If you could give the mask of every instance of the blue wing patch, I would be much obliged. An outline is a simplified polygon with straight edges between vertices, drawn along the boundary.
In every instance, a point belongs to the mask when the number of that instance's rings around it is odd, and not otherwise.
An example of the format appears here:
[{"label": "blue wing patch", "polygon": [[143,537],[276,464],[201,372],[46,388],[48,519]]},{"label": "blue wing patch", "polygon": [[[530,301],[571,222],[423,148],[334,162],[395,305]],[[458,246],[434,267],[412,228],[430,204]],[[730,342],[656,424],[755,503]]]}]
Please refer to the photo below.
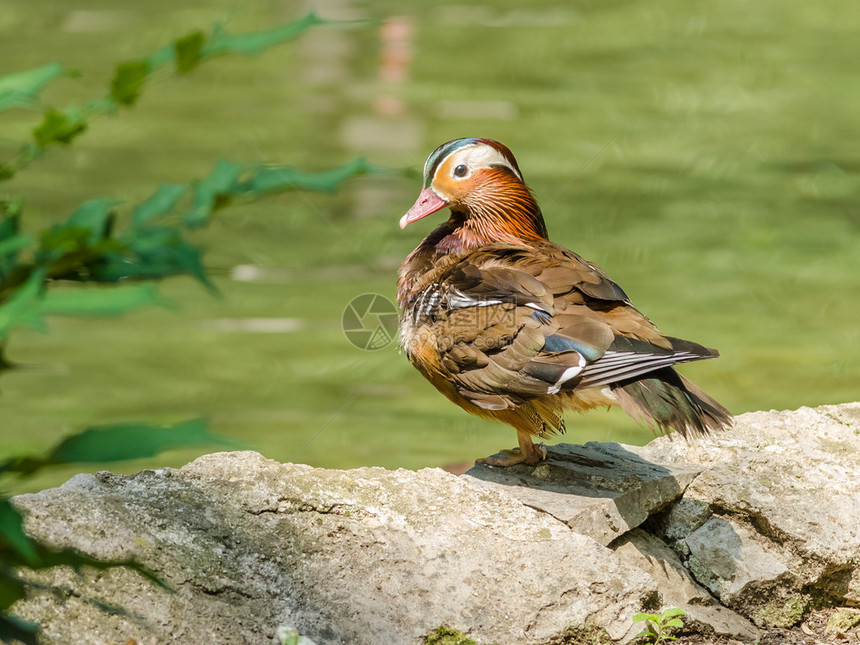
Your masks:
[{"label": "blue wing patch", "polygon": [[603,355],[604,351],[601,349],[578,341],[569,337],[557,335],[553,335],[545,338],[544,351],[553,353],[573,350],[585,357],[588,362],[594,362]]}]

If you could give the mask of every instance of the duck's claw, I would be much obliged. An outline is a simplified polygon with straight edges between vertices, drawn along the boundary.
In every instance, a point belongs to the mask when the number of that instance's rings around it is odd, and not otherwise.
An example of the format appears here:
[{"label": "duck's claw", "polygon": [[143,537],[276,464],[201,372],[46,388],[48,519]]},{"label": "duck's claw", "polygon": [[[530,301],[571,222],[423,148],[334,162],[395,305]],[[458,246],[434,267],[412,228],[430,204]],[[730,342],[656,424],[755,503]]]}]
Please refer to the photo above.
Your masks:
[{"label": "duck's claw", "polygon": [[527,445],[525,450],[518,448],[510,450],[504,450],[499,453],[507,456],[499,457],[494,456],[477,459],[476,464],[505,467],[521,464],[532,465],[536,465],[547,458],[548,453],[546,447],[542,444],[535,445],[530,442]]}]

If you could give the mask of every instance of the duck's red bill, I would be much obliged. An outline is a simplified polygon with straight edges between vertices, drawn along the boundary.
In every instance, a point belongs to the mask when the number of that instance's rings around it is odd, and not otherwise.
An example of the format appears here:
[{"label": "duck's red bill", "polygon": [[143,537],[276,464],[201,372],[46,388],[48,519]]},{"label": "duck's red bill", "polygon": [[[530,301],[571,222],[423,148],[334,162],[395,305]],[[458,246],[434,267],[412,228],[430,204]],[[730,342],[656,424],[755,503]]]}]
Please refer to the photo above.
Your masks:
[{"label": "duck's red bill", "polygon": [[400,228],[403,229],[409,224],[425,217],[447,206],[447,203],[438,196],[434,191],[429,188],[425,188],[419,195],[415,203],[399,221]]}]

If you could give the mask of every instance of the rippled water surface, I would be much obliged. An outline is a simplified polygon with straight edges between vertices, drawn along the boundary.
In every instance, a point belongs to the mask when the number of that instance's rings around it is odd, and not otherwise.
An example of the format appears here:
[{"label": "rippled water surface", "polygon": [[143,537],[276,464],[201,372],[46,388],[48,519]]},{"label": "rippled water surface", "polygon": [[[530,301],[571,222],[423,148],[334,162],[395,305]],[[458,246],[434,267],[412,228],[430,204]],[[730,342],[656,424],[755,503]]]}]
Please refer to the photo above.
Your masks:
[{"label": "rippled water surface", "polygon": [[[860,4],[775,1],[705,5],[680,1],[553,3],[527,8],[515,1],[469,6],[343,1],[315,3],[323,17],[374,20],[351,28],[321,27],[258,58],[234,57],[210,62],[185,78],[159,74],[136,107],[113,118],[99,118],[71,149],[56,150],[0,189],[24,197],[29,228],[63,218],[83,200],[111,195],[134,203],[160,184],[204,176],[219,158],[280,163],[321,170],[363,155],[377,165],[419,170],[429,152],[441,142],[464,135],[493,137],[509,145],[542,204],[552,238],[601,265],[665,332],[721,349],[722,358],[685,367],[683,371],[735,412],[856,400],[860,394],[860,147],[860,86],[855,75],[860,53]],[[75,427],[120,421],[170,422],[206,416],[214,429],[274,458],[330,467],[373,465],[415,468],[470,460],[516,443],[512,429],[470,417],[435,392],[390,344],[373,352],[356,349],[340,330],[344,307],[365,292],[392,297],[397,266],[433,225],[429,218],[400,232],[396,222],[418,193],[418,178],[376,176],[350,180],[337,195],[290,194],[225,210],[198,236],[222,296],[214,297],[187,278],[170,279],[162,286],[177,308],[150,309],[119,320],[52,319],[48,335],[18,331],[8,354],[24,366],[0,379],[1,454],[42,450]],[[0,57],[3,74],[57,61],[82,73],[52,86],[44,98],[58,105],[101,96],[117,61],[146,55],[191,30],[223,21],[235,32],[269,27],[304,15],[304,2],[45,3],[7,0],[0,18]],[[567,440],[645,442],[651,437],[621,413],[598,411],[569,419]],[[2,113],[0,153],[7,156],[34,123],[33,113]],[[184,463],[204,449],[110,467],[118,471]],[[47,474],[31,487],[64,479],[70,471]]]}]

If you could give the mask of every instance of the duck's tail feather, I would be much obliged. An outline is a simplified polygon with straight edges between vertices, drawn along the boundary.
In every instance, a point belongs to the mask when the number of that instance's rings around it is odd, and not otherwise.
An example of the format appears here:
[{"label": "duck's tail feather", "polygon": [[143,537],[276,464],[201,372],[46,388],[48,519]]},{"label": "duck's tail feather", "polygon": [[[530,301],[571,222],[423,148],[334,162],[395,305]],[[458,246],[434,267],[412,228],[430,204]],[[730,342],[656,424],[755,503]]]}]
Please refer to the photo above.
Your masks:
[{"label": "duck's tail feather", "polygon": [[655,432],[669,433],[676,431],[686,438],[692,435],[703,435],[729,427],[732,423],[731,413],[697,386],[669,366],[649,373],[645,376],[620,382],[611,387],[623,410],[638,422],[649,427]]}]

